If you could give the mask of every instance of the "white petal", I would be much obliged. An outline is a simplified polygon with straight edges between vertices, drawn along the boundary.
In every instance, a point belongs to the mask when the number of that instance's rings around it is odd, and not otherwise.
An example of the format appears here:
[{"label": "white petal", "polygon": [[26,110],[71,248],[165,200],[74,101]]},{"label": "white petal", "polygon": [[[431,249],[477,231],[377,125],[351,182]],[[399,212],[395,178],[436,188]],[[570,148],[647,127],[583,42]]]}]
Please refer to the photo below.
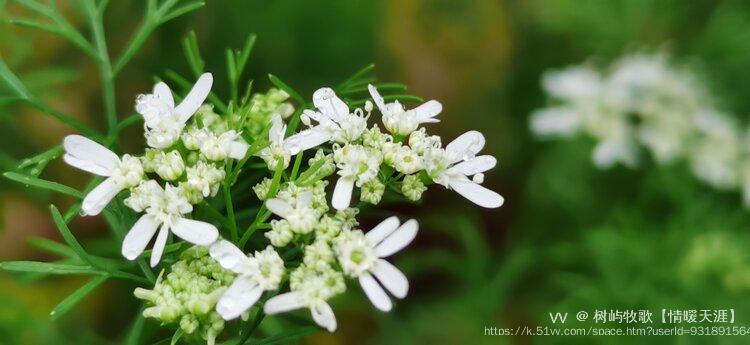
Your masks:
[{"label": "white petal", "polygon": [[371,96],[373,100],[382,114],[385,115],[389,115],[390,113],[387,108],[384,100],[375,87],[374,85],[368,84],[368,89]]},{"label": "white petal", "polygon": [[263,290],[255,281],[246,276],[241,275],[236,277],[233,283],[224,293],[216,305],[216,311],[226,320],[231,320],[236,318],[246,311],[256,303],[262,294]]},{"label": "white petal", "polygon": [[415,238],[418,230],[418,224],[416,220],[410,219],[404,223],[396,230],[383,240],[376,248],[378,256],[382,258],[392,255],[405,247]]},{"label": "white petal", "polygon": [[170,108],[174,108],[174,101],[173,96],[170,89],[165,82],[159,82],[154,86],[153,90],[153,94],[158,96],[161,100],[168,104]]},{"label": "white petal", "polygon": [[279,216],[285,219],[293,210],[292,206],[286,202],[277,198],[273,198],[266,201],[266,206],[270,211]]},{"label": "white petal", "polygon": [[363,290],[373,305],[378,309],[387,312],[391,310],[392,304],[390,299],[380,285],[376,281],[369,273],[365,273],[359,277],[359,282]]},{"label": "white petal", "polygon": [[334,208],[338,210],[343,210],[349,207],[351,200],[353,190],[354,186],[354,179],[346,177],[340,177],[337,182],[334,190],[331,203]]},{"label": "white petal", "polygon": [[166,224],[163,224],[156,239],[152,248],[152,252],[150,262],[151,267],[155,267],[159,262],[165,248],[166,244],[168,238],[169,230]]},{"label": "white petal", "polygon": [[365,235],[368,241],[374,246],[378,244],[389,235],[399,227],[400,221],[395,215],[384,220],[367,233]]},{"label": "white petal", "polygon": [[269,140],[273,143],[280,143],[283,141],[286,127],[284,125],[281,116],[278,114],[274,114],[271,119],[272,126],[269,130]]},{"label": "white petal", "polygon": [[530,118],[530,126],[533,133],[540,136],[547,137],[559,135],[560,136],[571,136],[579,131],[583,124],[583,118],[580,112],[568,107],[550,107],[533,112]]},{"label": "white petal", "polygon": [[435,100],[431,100],[413,109],[416,114],[416,117],[419,122],[438,122],[439,120],[433,118],[439,114],[442,110],[442,104]]},{"label": "white petal", "polygon": [[193,87],[180,104],[175,109],[175,113],[179,115],[180,121],[184,123],[193,115],[204,102],[210,92],[213,81],[212,73],[203,73],[198,79]]},{"label": "white petal", "polygon": [[345,116],[349,114],[349,109],[345,102],[340,99],[331,88],[320,88],[313,93],[313,102],[316,108],[319,110],[325,115],[337,122]]},{"label": "white petal", "polygon": [[78,135],[67,135],[62,142],[66,153],[63,157],[64,161],[70,165],[82,170],[101,176],[110,176],[114,170],[118,168],[120,164],[120,160],[117,155],[105,147],[88,138]]},{"label": "white petal", "polygon": [[249,146],[243,139],[239,138],[238,139],[229,143],[229,151],[228,156],[233,159],[239,160],[244,158],[249,148]]},{"label": "white petal", "polygon": [[283,145],[285,149],[289,150],[292,155],[296,155],[298,153],[323,144],[331,140],[331,134],[321,125],[319,125],[302,131],[285,139]]},{"label": "white petal", "polygon": [[287,292],[289,293],[280,294],[271,298],[265,303],[264,308],[264,312],[269,315],[281,313],[302,308],[305,304],[302,299],[297,292]]},{"label": "white petal", "polygon": [[308,191],[301,194],[297,197],[296,204],[296,208],[311,206],[313,197],[314,196],[312,191]]},{"label": "white petal", "polygon": [[378,259],[371,271],[372,273],[382,285],[396,297],[402,299],[407,295],[409,287],[408,281],[405,275],[397,268],[385,260]]},{"label": "white petal", "polygon": [[478,156],[457,164],[447,170],[450,172],[455,172],[459,173],[463,175],[473,175],[484,172],[491,169],[495,167],[498,161],[492,156],[488,155],[484,155],[482,156]]},{"label": "white petal", "polygon": [[467,179],[455,179],[448,182],[450,187],[462,196],[480,206],[487,208],[499,208],[504,202],[504,198],[497,193],[471,181]]},{"label": "white petal", "polygon": [[337,323],[332,308],[328,304],[324,302],[320,302],[315,305],[311,308],[311,314],[313,319],[316,323],[330,332],[334,332],[337,327]]},{"label": "white petal", "polygon": [[132,227],[123,240],[121,252],[124,257],[129,260],[134,260],[143,252],[156,231],[159,224],[156,219],[147,214],[140,217],[140,218]]},{"label": "white petal", "polygon": [[218,239],[218,229],[213,225],[209,223],[183,218],[177,218],[170,230],[177,236],[188,242],[198,245],[205,246],[209,245]]},{"label": "white petal", "polygon": [[464,160],[472,157],[482,150],[485,144],[485,139],[481,132],[475,131],[468,131],[455,139],[446,146],[445,150],[450,151],[457,155],[457,159]]},{"label": "white petal", "polygon": [[110,202],[118,193],[124,189],[122,185],[115,182],[114,178],[110,178],[105,179],[105,180],[87,194],[82,203],[81,210],[86,215],[98,215]]},{"label": "white petal", "polygon": [[250,260],[248,256],[244,254],[241,250],[232,243],[226,240],[220,239],[211,245],[209,249],[210,256],[220,264],[224,268],[236,273],[244,273],[246,268],[250,265]]}]

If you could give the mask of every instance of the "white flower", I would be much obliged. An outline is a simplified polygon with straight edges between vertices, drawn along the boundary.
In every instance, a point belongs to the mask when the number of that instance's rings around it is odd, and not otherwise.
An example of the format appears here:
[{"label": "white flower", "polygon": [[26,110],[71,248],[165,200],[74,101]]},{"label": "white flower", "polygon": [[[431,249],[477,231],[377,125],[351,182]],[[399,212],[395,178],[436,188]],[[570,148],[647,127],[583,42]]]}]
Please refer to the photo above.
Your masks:
[{"label": "white flower", "polygon": [[163,151],[158,154],[154,163],[154,172],[166,181],[172,181],[180,177],[183,173],[185,169],[185,165],[181,155],[178,151],[174,150],[167,153],[163,152]]},{"label": "white flower", "polygon": [[418,128],[421,123],[433,123],[440,121],[434,118],[442,111],[442,105],[435,100],[431,100],[413,109],[407,110],[397,101],[386,104],[383,98],[372,84],[367,86],[370,94],[383,116],[383,123],[386,129],[395,135],[406,136]]},{"label": "white flower", "polygon": [[468,178],[468,176],[478,174],[493,168],[497,162],[495,158],[489,155],[475,156],[485,146],[485,137],[478,131],[469,131],[456,138],[443,149],[433,149],[428,151],[425,157],[425,163],[426,171],[435,182],[455,191],[462,196],[480,206],[488,208],[496,208],[501,206],[505,200],[497,193],[484,187]]},{"label": "white flower", "polygon": [[614,113],[589,122],[588,129],[593,136],[599,140],[592,154],[592,158],[595,165],[600,168],[608,168],[619,162],[629,167],[635,167],[638,163],[638,147],[635,139],[635,134],[627,118],[621,114]]},{"label": "white flower", "polygon": [[728,116],[711,111],[704,111],[696,119],[696,125],[702,135],[693,148],[690,157],[690,166],[697,178],[716,188],[724,190],[736,187],[740,182],[740,160],[742,140],[737,126]]},{"label": "white flower", "polygon": [[[417,175],[406,175],[403,179],[401,186],[401,191],[408,199],[412,201],[416,201],[420,199],[424,191],[428,190],[424,185],[424,184]],[[473,181],[477,183],[482,183],[482,181]],[[478,174],[473,177],[476,177],[482,174]]]},{"label": "white flower", "polygon": [[561,100],[565,100],[575,102],[582,101],[586,102],[598,97],[603,87],[599,73],[592,69],[584,66],[577,66],[557,71],[549,72],[544,74],[542,83],[545,90],[552,96]]},{"label": "white flower", "polygon": [[270,222],[271,226],[271,230],[265,232],[264,236],[269,239],[271,244],[276,247],[283,247],[290,243],[294,236],[294,232],[292,232],[291,227],[288,221],[284,219],[280,220],[273,220]]},{"label": "white flower", "polygon": [[183,215],[192,211],[192,206],[183,194],[180,188],[167,184],[165,189],[151,189],[152,196],[143,196],[148,199],[150,203],[145,210],[146,212],[133,226],[123,240],[122,255],[129,260],[134,260],[143,252],[161,224],[161,228],[153,246],[150,264],[153,268],[160,260],[170,231],[187,242],[197,245],[206,246],[214,242],[218,237],[218,231],[216,227],[209,223],[183,218]]},{"label": "white flower", "polygon": [[238,160],[244,158],[249,146],[241,137],[239,133],[233,130],[230,130],[217,136],[212,133],[206,135],[199,149],[201,153],[209,160],[214,161],[221,161],[230,158]]},{"label": "white flower", "polygon": [[144,117],[145,135],[149,146],[156,148],[165,148],[171,146],[180,136],[187,120],[193,115],[204,102],[210,91],[214,79],[210,73],[203,73],[198,79],[193,87],[180,104],[176,106],[169,87],[164,82],[159,82],[154,86],[152,94],[141,94],[136,99],[136,111]]},{"label": "white flower", "polygon": [[315,228],[319,216],[316,211],[311,207],[313,195],[312,191],[308,191],[301,194],[297,199],[294,206],[281,199],[277,198],[270,199],[266,201],[266,207],[275,214],[283,218],[288,222],[292,232],[300,234],[306,234],[310,232]]},{"label": "white flower", "polygon": [[[329,88],[321,88],[313,93],[313,103],[319,111],[305,110],[301,116],[302,122],[311,127],[296,134],[286,139],[285,145],[292,155],[330,141],[345,143],[359,139],[367,128],[367,118],[360,108],[351,113],[346,103],[336,96],[335,92]],[[317,125],[311,126],[311,120],[317,121]]]},{"label": "white flower", "polygon": [[401,146],[394,154],[392,158],[392,162],[393,166],[398,172],[406,174],[412,174],[422,169],[423,167],[422,160],[420,156],[409,147],[405,146]]},{"label": "white flower", "polygon": [[304,247],[303,263],[307,266],[319,270],[324,270],[330,267],[330,266],[334,261],[334,253],[328,242],[325,238],[316,238],[316,240],[311,244]]},{"label": "white flower", "polygon": [[584,126],[585,122],[585,118],[581,111],[565,106],[551,107],[540,109],[531,114],[530,123],[531,130],[537,135],[543,137],[556,136],[569,137],[578,133]]},{"label": "white flower", "polygon": [[278,170],[280,165],[282,169],[286,169],[290,163],[291,155],[289,148],[285,146],[284,137],[287,128],[284,124],[280,115],[276,114],[271,119],[272,126],[269,130],[268,136],[270,142],[269,146],[260,151],[257,155],[265,161],[269,169],[273,171]]},{"label": "white flower", "polygon": [[340,177],[335,186],[331,203],[334,208],[338,210],[342,210],[349,207],[354,186],[360,187],[365,183],[370,181],[376,178],[382,161],[382,157],[377,150],[358,145],[347,144],[343,147],[334,146],[334,159],[339,170],[337,173]]},{"label": "white flower", "polygon": [[404,298],[408,291],[408,281],[402,272],[383,258],[387,257],[399,251],[409,244],[416,236],[418,228],[418,223],[412,219],[399,226],[399,219],[395,216],[387,219],[365,234],[359,230],[348,231],[341,234],[334,241],[334,250],[336,251],[338,260],[345,274],[358,279],[363,290],[375,307],[386,312],[392,308],[392,303],[380,284],[398,298]]},{"label": "white flower", "polygon": [[427,135],[424,127],[411,133],[408,140],[408,144],[410,148],[420,156],[425,154],[428,149],[437,148],[441,148],[442,145],[440,136],[434,135]]},{"label": "white flower", "polygon": [[185,147],[189,150],[199,150],[202,145],[212,134],[207,128],[203,128],[191,127],[181,135],[181,138]]},{"label": "white flower", "polygon": [[335,331],[337,324],[334,313],[327,300],[336,295],[343,292],[346,288],[342,274],[329,268],[318,270],[302,265],[290,275],[290,282],[291,292],[280,294],[269,299],[264,306],[264,312],[269,315],[277,314],[302,308],[309,308],[314,321],[319,325],[331,332]]},{"label": "white flower", "polygon": [[260,297],[263,291],[276,290],[280,284],[285,270],[283,261],[276,251],[270,245],[264,251],[256,251],[254,256],[245,254],[233,244],[225,240],[219,240],[210,246],[210,255],[224,268],[233,272],[238,275],[232,284],[223,294],[216,305],[216,311],[226,320],[231,320],[237,318],[255,304]]},{"label": "white flower", "polygon": [[372,180],[363,184],[361,188],[360,200],[373,204],[378,204],[381,200],[385,190],[385,185],[377,179]]},{"label": "white flower", "polygon": [[218,190],[218,184],[225,178],[225,171],[203,161],[199,161],[193,166],[186,168],[187,183],[190,187],[200,191],[204,198],[210,195],[214,195]]},{"label": "white flower", "polygon": [[105,147],[85,137],[78,135],[69,135],[64,138],[63,145],[65,152],[63,158],[66,163],[79,169],[101,176],[107,177],[105,180],[87,194],[82,203],[81,209],[84,215],[98,215],[116,195],[123,189],[136,186],[143,180],[144,174],[143,168],[139,159],[126,154],[121,158]]},{"label": "white flower", "polygon": [[142,212],[152,204],[157,202],[151,199],[161,194],[159,194],[162,189],[158,182],[154,180],[149,180],[143,181],[137,186],[131,189],[130,196],[124,200],[124,204],[137,212]]}]

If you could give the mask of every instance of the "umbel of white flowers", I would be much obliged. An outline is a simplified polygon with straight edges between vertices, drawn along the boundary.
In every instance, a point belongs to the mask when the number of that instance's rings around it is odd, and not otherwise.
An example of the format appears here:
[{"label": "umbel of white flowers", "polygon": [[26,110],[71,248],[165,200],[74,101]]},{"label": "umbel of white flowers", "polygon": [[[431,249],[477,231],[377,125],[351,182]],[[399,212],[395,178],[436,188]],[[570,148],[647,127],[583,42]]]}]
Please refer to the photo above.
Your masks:
[{"label": "umbel of white flowers", "polygon": [[[309,309],[316,323],[330,331],[336,330],[337,321],[328,300],[346,291],[346,277],[357,279],[364,293],[376,308],[383,311],[392,310],[392,297],[404,298],[408,291],[408,278],[385,259],[414,241],[418,228],[416,219],[402,223],[395,217],[390,217],[368,232],[357,229],[357,208],[350,208],[355,188],[359,188],[361,201],[379,204],[388,183],[395,182],[396,190],[412,201],[418,201],[430,182],[440,184],[482,207],[495,208],[502,205],[503,199],[499,194],[482,186],[485,172],[496,166],[497,160],[489,155],[478,155],[485,145],[485,137],[477,131],[468,131],[443,147],[440,136],[429,135],[422,124],[435,123],[443,107],[436,101],[429,101],[413,109],[406,109],[398,102],[386,103],[373,85],[367,87],[382,116],[383,133],[376,123],[369,127],[367,122],[375,108],[371,102],[353,110],[329,88],[321,88],[313,93],[314,110],[303,110],[300,120],[309,127],[287,138],[283,114],[263,114],[269,122],[268,145],[256,153],[272,172],[288,168],[292,155],[299,155],[308,149],[318,148],[308,167],[296,181],[282,182],[274,196],[269,194],[274,181],[266,177],[252,189],[276,217],[264,235],[270,245],[247,255],[233,243],[219,238],[218,229],[213,224],[189,218],[194,205],[216,194],[225,177],[225,168],[229,160],[247,159],[248,144],[208,105],[203,105],[212,85],[212,75],[204,73],[179,105],[175,105],[169,88],[163,83],[155,84],[152,94],[138,95],[135,110],[144,117],[144,136],[149,147],[142,156],[118,155],[86,137],[71,135],[64,139],[65,159],[70,165],[107,178],[83,199],[82,210],[85,215],[97,215],[121,190],[130,190],[124,204],[142,215],[123,239],[122,255],[130,260],[137,259],[155,235],[150,264],[155,267],[159,262],[170,233],[197,246],[194,253],[208,253],[233,278],[207,279],[199,291],[168,301],[158,294],[189,290],[182,277],[205,276],[206,272],[192,272],[206,267],[202,260],[185,261],[153,290],[137,290],[136,294],[154,304],[147,315],[169,323],[181,317],[181,328],[196,330],[196,315],[206,315],[206,305],[227,321],[244,316],[266,291],[278,290],[288,275],[290,291],[270,298],[262,309],[269,315],[304,308]],[[277,250],[292,245],[302,248],[302,262],[288,267]],[[338,175],[331,197],[331,211],[326,192],[327,176]],[[224,323],[205,329],[207,340],[212,341]],[[266,108],[288,111],[274,103]],[[333,153],[325,153],[329,144]],[[174,307],[184,312],[174,314]],[[211,323],[212,313],[205,321]]]},{"label": "umbel of white flowers", "polygon": [[[480,185],[484,179],[483,173],[497,165],[493,156],[475,156],[484,147],[485,139],[481,133],[474,131],[467,132],[442,149],[439,141],[425,135],[423,130],[417,131],[421,124],[439,122],[435,118],[443,108],[437,101],[430,101],[414,109],[406,110],[399,102],[385,103],[373,85],[368,85],[370,92],[383,116],[382,121],[391,134],[381,133],[376,125],[368,129],[367,124],[371,106],[365,105],[367,113],[361,109],[352,110],[329,88],[321,88],[313,93],[313,103],[317,110],[304,110],[301,121],[310,127],[283,140],[284,128],[279,118],[275,118],[269,136],[272,145],[260,153],[271,169],[287,166],[291,155],[329,142],[333,143],[334,157],[339,177],[334,188],[331,204],[335,209],[342,210],[350,206],[354,187],[369,186],[371,191],[382,163],[390,164],[397,171],[410,175],[423,170],[436,182],[456,192],[482,207],[495,208],[502,205],[503,199],[500,195]],[[408,146],[399,141],[394,140],[394,136],[403,138],[408,136]],[[414,177],[409,177],[409,183],[402,184],[408,187],[413,186]],[[313,126],[311,120],[318,123]],[[423,186],[414,186],[417,190]]]},{"label": "umbel of white flowers", "polygon": [[[331,240],[333,247],[319,241],[305,249],[307,253],[316,249],[315,260],[307,260],[291,274],[291,291],[270,298],[263,307],[266,314],[274,314],[302,308],[310,309],[313,319],[321,326],[333,332],[336,328],[336,319],[327,300],[344,291],[345,287],[341,273],[334,269],[334,260],[346,276],[358,279],[361,287],[375,307],[383,311],[389,311],[393,305],[382,287],[398,298],[404,298],[408,291],[408,280],[400,271],[384,259],[406,247],[416,236],[418,225],[415,220],[410,220],[400,226],[397,217],[390,217],[365,234],[360,230],[344,230]],[[239,275],[220,298],[215,309],[224,319],[229,320],[239,317],[257,302],[263,292],[277,289],[285,272],[284,262],[271,246],[253,255],[246,255],[231,242],[219,240],[210,247],[210,255],[224,268]]]},{"label": "umbel of white flowers", "polygon": [[[223,170],[216,166],[216,161],[232,158],[239,159],[244,157],[248,147],[232,130],[217,136],[205,130],[206,138],[200,142],[201,147],[192,147],[201,153],[200,159],[192,166],[185,168],[185,158],[176,150],[169,149],[180,139],[187,122],[202,105],[210,90],[213,78],[209,72],[202,75],[181,103],[175,107],[171,92],[167,85],[161,82],[155,85],[152,94],[137,96],[136,110],[143,116],[145,135],[148,145],[153,148],[140,158],[125,154],[121,158],[105,147],[85,137],[74,135],[66,137],[63,144],[65,151],[64,160],[72,166],[107,178],[86,195],[82,203],[82,212],[86,215],[98,215],[118,193],[125,189],[130,189],[131,194],[125,203],[137,212],[145,212],[132,227],[123,240],[122,255],[131,261],[137,258],[144,250],[154,235],[158,232],[151,255],[151,266],[156,266],[160,260],[170,231],[180,238],[193,244],[205,246],[217,241],[218,229],[210,223],[189,219],[184,216],[192,211],[192,205],[210,194],[224,177]],[[158,181],[146,179],[146,172],[154,172],[166,182],[163,187]],[[176,185],[169,182],[184,178]],[[213,136],[218,140],[209,140]]]}]

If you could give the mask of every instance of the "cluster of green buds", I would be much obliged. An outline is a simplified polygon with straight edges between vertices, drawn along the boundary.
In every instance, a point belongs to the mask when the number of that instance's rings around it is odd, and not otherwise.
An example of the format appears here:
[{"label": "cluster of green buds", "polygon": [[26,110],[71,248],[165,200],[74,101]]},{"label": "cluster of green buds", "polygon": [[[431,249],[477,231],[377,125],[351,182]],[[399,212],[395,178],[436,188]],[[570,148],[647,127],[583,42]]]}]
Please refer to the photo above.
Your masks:
[{"label": "cluster of green buds", "polygon": [[263,132],[274,114],[278,114],[284,119],[288,118],[294,113],[295,109],[293,105],[289,102],[290,95],[284,91],[276,88],[272,88],[265,93],[255,93],[250,99],[244,125],[245,129],[251,136],[256,137]]},{"label": "cluster of green buds", "polygon": [[204,340],[209,344],[214,344],[216,338],[224,328],[224,320],[215,310],[215,306],[219,298],[229,285],[233,282],[235,274],[224,269],[213,259],[209,256],[206,247],[196,247],[185,250],[181,255],[180,260],[174,263],[165,276],[163,271],[152,290],[140,288],[135,289],[134,294],[137,298],[148,301],[150,306],[143,311],[144,317],[153,318],[165,324],[177,324],[183,333],[188,336],[198,337]]}]

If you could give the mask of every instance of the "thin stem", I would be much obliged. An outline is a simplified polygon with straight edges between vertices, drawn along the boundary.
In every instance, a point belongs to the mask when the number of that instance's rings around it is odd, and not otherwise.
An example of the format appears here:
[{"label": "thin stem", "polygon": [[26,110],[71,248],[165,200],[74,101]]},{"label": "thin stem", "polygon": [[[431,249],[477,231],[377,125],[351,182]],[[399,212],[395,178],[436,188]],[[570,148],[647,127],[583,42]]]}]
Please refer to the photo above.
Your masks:
[{"label": "thin stem", "polygon": [[303,156],[303,152],[299,152],[296,156],[296,157],[290,176],[290,181],[294,181],[296,179],[302,160]]},{"label": "thin stem", "polygon": [[97,7],[93,0],[87,0],[85,3],[85,8],[94,39],[94,43],[99,59],[98,63],[103,87],[105,112],[108,126],[108,131],[110,135],[115,132],[117,125],[117,118],[115,104],[115,89],[114,74],[112,68],[105,38],[101,13]]},{"label": "thin stem", "polygon": [[230,237],[234,243],[238,238],[238,232],[231,195],[228,184],[223,184],[223,191],[227,213],[228,220],[230,233]]},{"label": "thin stem", "polygon": [[263,311],[263,305],[260,305],[258,310],[256,312],[252,322],[249,326],[243,333],[240,339],[237,344],[241,345],[245,344],[250,337],[254,331],[260,324],[262,322],[266,315]]}]

